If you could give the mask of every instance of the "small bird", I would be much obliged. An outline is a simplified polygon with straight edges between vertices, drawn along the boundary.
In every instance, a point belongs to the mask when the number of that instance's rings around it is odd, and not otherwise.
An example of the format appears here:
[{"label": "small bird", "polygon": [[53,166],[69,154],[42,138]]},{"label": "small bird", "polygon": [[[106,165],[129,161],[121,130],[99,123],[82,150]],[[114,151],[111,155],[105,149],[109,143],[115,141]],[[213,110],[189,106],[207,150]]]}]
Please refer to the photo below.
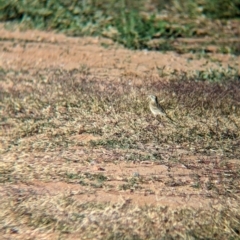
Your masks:
[{"label": "small bird", "polygon": [[163,116],[167,118],[173,123],[175,122],[168,116],[168,115],[164,109],[159,103],[157,97],[158,96],[153,95],[149,95],[148,97],[150,100],[149,107],[154,116],[157,117],[159,115],[161,117]]}]

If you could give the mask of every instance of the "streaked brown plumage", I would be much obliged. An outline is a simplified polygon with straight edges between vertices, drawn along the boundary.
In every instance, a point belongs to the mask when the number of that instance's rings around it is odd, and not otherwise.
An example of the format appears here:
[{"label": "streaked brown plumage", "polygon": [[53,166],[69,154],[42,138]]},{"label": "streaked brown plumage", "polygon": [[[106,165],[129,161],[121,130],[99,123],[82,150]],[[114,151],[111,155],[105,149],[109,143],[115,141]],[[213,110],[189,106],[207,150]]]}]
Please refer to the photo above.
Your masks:
[{"label": "streaked brown plumage", "polygon": [[160,117],[164,117],[163,116],[167,118],[173,123],[175,122],[168,116],[168,115],[164,109],[159,103],[157,97],[154,95],[149,95],[148,98],[150,99],[149,106],[150,109],[154,116],[157,117],[159,115]]}]

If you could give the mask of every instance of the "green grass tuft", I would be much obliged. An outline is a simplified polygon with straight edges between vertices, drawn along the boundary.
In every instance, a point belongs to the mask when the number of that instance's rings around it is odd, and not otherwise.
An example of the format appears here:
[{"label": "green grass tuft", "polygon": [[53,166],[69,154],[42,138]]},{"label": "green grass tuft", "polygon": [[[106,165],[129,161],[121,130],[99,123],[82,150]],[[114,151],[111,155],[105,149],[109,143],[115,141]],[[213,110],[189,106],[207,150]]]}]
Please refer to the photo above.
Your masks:
[{"label": "green grass tuft", "polygon": [[[214,23],[211,19],[222,19],[221,26],[226,25],[224,19],[234,19],[239,18],[240,14],[239,0],[229,1],[224,0],[218,1],[217,0],[191,1],[173,0],[168,3],[165,1],[151,1],[133,0],[135,1],[123,0],[119,1],[107,0],[96,1],[92,0],[78,1],[59,1],[55,0],[43,1],[38,0],[34,1],[28,0],[24,1],[6,0],[0,0],[0,21],[9,22],[19,22],[24,29],[33,28],[61,31],[73,36],[103,36],[108,37],[128,48],[135,49],[170,50],[175,48],[173,44],[169,44],[169,39],[173,39],[181,37],[192,37],[216,35],[219,40],[219,22]],[[211,31],[208,31],[207,26],[211,24]],[[229,29],[226,27],[222,34]],[[231,37],[236,37],[234,33]]]}]

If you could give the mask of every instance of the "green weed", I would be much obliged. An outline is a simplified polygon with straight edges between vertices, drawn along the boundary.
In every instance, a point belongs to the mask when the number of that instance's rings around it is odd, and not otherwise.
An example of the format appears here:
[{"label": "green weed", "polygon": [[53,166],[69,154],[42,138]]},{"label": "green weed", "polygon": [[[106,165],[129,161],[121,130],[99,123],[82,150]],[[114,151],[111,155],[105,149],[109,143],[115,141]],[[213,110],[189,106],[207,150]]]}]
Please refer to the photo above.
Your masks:
[{"label": "green weed", "polygon": [[[202,16],[206,16],[211,19],[232,19],[240,16],[239,0],[231,1],[231,5],[227,0],[215,1],[206,0],[202,1],[192,1],[172,0],[170,4],[165,1],[132,1],[124,0],[118,1],[106,0],[96,1],[92,0],[78,1],[59,1],[55,0],[45,1],[28,1],[0,0],[0,20],[6,22],[13,21],[17,21],[21,23],[22,28],[55,29],[66,33],[73,36],[83,36],[87,35],[94,36],[98,35],[108,37],[120,43],[129,48],[138,49],[173,50],[174,48],[173,44],[169,45],[169,39],[173,39],[181,37],[189,37],[215,34],[219,36],[217,22],[214,26],[208,19],[203,20]],[[203,35],[198,29],[205,29],[209,23],[213,25],[210,33],[207,29]],[[167,13],[167,17],[162,17],[163,13]],[[157,41],[164,38],[166,42]],[[199,19],[198,23],[193,19]],[[224,26],[224,20],[221,25]]]}]

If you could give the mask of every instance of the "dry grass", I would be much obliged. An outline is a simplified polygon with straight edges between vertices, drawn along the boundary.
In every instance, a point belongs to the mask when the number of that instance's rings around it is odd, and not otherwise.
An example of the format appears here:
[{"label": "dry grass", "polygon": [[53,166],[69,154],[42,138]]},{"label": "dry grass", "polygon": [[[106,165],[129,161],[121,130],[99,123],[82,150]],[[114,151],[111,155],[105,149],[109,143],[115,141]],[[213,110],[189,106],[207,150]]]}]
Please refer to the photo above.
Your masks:
[{"label": "dry grass", "polygon": [[[123,81],[117,83],[94,77],[87,77],[78,70],[70,72],[59,70],[46,70],[32,74],[8,72],[2,74],[1,103],[1,119],[3,151],[10,150],[26,150],[37,151],[54,150],[58,147],[68,147],[76,144],[69,139],[71,135],[81,132],[91,133],[101,136],[101,140],[92,142],[92,146],[103,146],[107,148],[136,148],[139,143],[145,144],[153,142],[158,144],[165,143],[172,145],[178,144],[198,152],[204,149],[209,153],[218,149],[226,156],[239,157],[239,116],[240,112],[239,107],[240,98],[239,89],[239,81],[230,81],[213,83],[184,79],[167,83],[158,79],[144,79],[144,83],[138,83]],[[164,106],[177,123],[177,127],[164,123],[165,127],[161,128],[153,122],[153,118],[149,113],[146,97],[148,93],[156,93],[164,102]],[[26,142],[28,138],[41,135],[40,141]]]},{"label": "dry grass", "polygon": [[[186,76],[178,81],[172,80],[168,82],[160,79],[128,80],[110,81],[89,75],[81,69],[70,71],[59,69],[47,69],[27,72],[1,71],[0,76],[0,101],[1,131],[0,136],[1,156],[0,177],[1,187],[6,189],[2,192],[0,224],[1,231],[8,236],[15,234],[21,238],[23,233],[34,230],[34,234],[56,234],[50,238],[108,239],[238,239],[240,230],[239,197],[240,169],[234,165],[228,164],[225,160],[229,158],[236,159],[240,157],[239,142],[240,130],[240,82],[236,80],[224,81],[211,83],[204,81],[196,82]],[[216,200],[215,205],[198,209],[189,209],[186,196],[186,208],[173,210],[169,208],[153,206],[138,207],[130,204],[125,200],[116,204],[80,203],[71,192],[65,195],[43,195],[37,192],[16,189],[14,184],[30,184],[32,180],[50,181],[61,181],[80,184],[90,192],[97,188],[111,188],[107,183],[108,176],[104,174],[85,174],[74,171],[74,167],[80,163],[84,165],[90,164],[98,155],[97,150],[103,155],[108,154],[106,160],[117,163],[123,160],[131,161],[148,161],[166,164],[170,169],[176,162],[183,164],[189,169],[196,169],[207,179],[203,182],[198,175],[190,176],[195,181],[192,187],[204,190],[205,196]],[[177,123],[177,127],[164,121],[164,127],[153,119],[148,110],[146,99],[147,93],[154,93],[164,100],[163,105]],[[139,177],[137,173],[131,178],[126,180],[126,184],[120,188],[140,190],[145,183],[152,182],[153,178]],[[177,149],[184,149],[191,155],[201,154],[201,161],[195,163],[179,157]],[[73,137],[83,133],[91,134],[97,138],[89,142],[76,141]],[[172,176],[164,183],[173,186],[185,185]],[[81,159],[75,160],[78,148],[85,152]],[[34,157],[31,163],[26,159]],[[33,234],[27,239],[35,239]],[[212,156],[219,160],[211,161]],[[162,181],[156,177],[153,181]]]},{"label": "dry grass", "polygon": [[1,222],[2,230],[10,232],[15,231],[21,233],[26,229],[29,231],[35,229],[36,234],[55,232],[60,239],[71,239],[72,236],[83,239],[157,239],[161,238],[168,239],[207,239],[229,239],[230,236],[234,239],[239,239],[239,206],[234,205],[229,199],[228,205],[220,200],[218,203],[223,207],[212,206],[207,210],[198,209],[200,210],[187,209],[175,210],[165,207],[158,207],[150,206],[140,207],[129,205],[125,200],[114,205],[88,203],[90,204],[80,204],[70,195],[51,197],[45,197],[31,194],[31,197],[26,193],[19,195],[19,192],[14,192],[13,196],[19,196],[7,204],[2,205],[6,210],[1,210],[1,218],[5,219]]}]

